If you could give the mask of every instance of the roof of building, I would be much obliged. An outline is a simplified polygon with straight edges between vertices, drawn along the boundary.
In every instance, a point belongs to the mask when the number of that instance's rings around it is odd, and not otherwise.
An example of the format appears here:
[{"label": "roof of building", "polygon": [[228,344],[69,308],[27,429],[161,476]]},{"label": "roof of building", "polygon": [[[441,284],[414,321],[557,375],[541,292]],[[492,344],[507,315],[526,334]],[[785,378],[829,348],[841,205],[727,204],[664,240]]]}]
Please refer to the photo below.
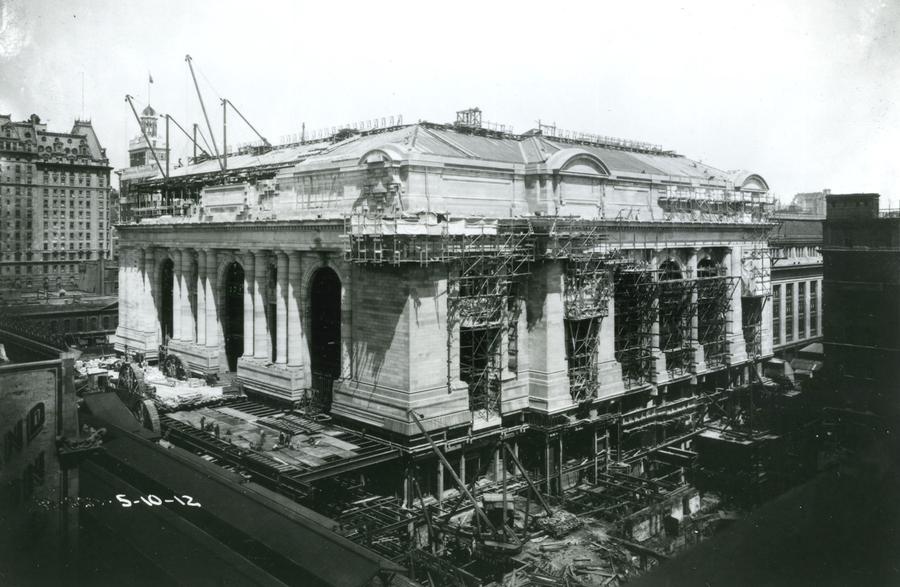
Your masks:
[{"label": "roof of building", "polygon": [[151,105],[148,104],[143,110],[142,109],[141,115],[147,117],[152,117],[157,115],[157,112],[153,109]]},{"label": "roof of building", "polygon": [[[661,176],[718,185],[730,184],[753,189],[769,189],[764,180],[757,175],[742,171],[725,171],[673,152],[551,137],[532,132],[520,135],[492,132],[479,132],[448,125],[422,122],[403,126],[362,132],[351,131],[344,139],[331,142],[327,140],[282,146],[263,154],[228,154],[227,168],[231,171],[273,165],[284,167],[295,165],[298,173],[307,168],[355,163],[366,157],[378,156],[398,161],[414,158],[449,158],[483,162],[498,165],[546,166],[554,169],[578,158],[608,175]],[[212,158],[170,170],[170,179],[220,172],[219,160]],[[157,172],[150,180],[160,180],[163,176]]]},{"label": "roof of building", "polygon": [[0,115],[0,126],[3,138],[19,141],[24,151],[35,152],[43,159],[49,162],[61,162],[73,164],[108,164],[106,150],[101,145],[90,120],[75,120],[71,132],[48,131],[46,122],[41,122],[39,115],[32,114],[28,120],[13,121],[11,115]]}]

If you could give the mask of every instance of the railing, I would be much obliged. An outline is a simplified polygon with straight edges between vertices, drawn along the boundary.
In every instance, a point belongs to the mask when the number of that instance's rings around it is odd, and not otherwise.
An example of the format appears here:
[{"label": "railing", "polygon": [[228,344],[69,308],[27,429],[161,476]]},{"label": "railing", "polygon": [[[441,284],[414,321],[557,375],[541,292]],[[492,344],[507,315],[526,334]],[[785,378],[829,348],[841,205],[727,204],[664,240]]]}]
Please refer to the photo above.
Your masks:
[{"label": "railing", "polygon": [[878,214],[879,218],[900,218],[900,208],[888,208],[884,209],[881,209]]}]

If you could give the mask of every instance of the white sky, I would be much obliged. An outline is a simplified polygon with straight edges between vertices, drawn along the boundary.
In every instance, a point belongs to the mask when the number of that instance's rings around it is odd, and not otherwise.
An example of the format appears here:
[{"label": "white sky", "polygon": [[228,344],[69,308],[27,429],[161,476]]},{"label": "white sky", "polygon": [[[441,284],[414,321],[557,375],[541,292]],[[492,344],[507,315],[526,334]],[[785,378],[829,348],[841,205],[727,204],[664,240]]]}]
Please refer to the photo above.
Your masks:
[{"label": "white sky", "polygon": [[[723,169],[743,168],[762,174],[778,196],[829,188],[836,192],[873,191],[882,193],[882,206],[897,206],[900,195],[900,3],[896,0],[814,0],[783,2],[468,2],[339,2],[149,0],[0,0],[0,111],[22,120],[34,111],[54,129],[67,129],[82,112],[82,71],[84,78],[84,116],[91,118],[115,168],[127,165],[127,140],[139,132],[123,96],[132,93],[139,110],[146,104],[148,72],[152,72],[151,103],[185,125],[203,121],[183,56],[190,52],[221,144],[219,96],[227,97],[272,141],[300,130],[301,121],[310,129],[399,114],[407,121],[450,122],[458,109],[479,105],[486,120],[513,125],[518,132],[535,126],[538,118],[563,128],[654,142]],[[230,114],[229,143],[252,140],[254,135]],[[174,139],[174,158],[189,154],[187,140]]]}]

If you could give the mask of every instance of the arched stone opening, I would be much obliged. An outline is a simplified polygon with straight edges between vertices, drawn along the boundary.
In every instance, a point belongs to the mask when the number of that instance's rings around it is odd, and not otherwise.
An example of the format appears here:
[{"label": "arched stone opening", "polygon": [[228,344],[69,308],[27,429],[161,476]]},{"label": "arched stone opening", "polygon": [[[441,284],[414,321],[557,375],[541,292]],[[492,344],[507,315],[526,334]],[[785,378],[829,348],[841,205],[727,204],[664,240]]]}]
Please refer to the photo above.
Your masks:
[{"label": "arched stone opening", "polygon": [[340,278],[331,267],[321,267],[313,274],[309,289],[309,342],[310,364],[314,387],[325,396],[321,399],[326,405],[330,404],[331,382],[341,374],[341,296],[342,288]]},{"label": "arched stone opening", "polygon": [[167,344],[169,339],[173,338],[174,332],[173,299],[174,277],[174,262],[169,258],[165,258],[161,264],[159,276],[159,288],[160,296],[158,304],[158,315],[162,344]]},{"label": "arched stone opening", "polygon": [[727,278],[727,274],[724,268],[712,258],[706,258],[699,261],[697,268],[698,288],[697,302],[698,342],[704,349],[704,359],[707,365],[720,363],[724,361],[726,350],[726,322],[730,299],[732,282]]},{"label": "arched stone opening", "polygon": [[224,337],[226,358],[229,372],[236,372],[238,358],[243,355],[244,347],[244,297],[245,277],[243,268],[237,261],[232,261],[225,267],[222,290],[222,307],[220,313]]},{"label": "arched stone opening", "polygon": [[670,259],[659,265],[659,326],[660,348],[665,355],[667,371],[685,370],[690,364],[691,303],[691,286],[684,280],[681,269],[676,261]]}]

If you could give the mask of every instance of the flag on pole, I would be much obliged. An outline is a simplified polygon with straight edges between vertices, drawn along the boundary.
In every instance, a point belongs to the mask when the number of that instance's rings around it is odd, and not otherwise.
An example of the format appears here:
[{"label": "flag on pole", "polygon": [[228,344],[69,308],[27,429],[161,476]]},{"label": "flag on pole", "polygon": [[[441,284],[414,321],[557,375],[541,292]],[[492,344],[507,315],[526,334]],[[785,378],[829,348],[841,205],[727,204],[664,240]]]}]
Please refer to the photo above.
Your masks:
[{"label": "flag on pole", "polygon": [[147,82],[151,84],[154,83],[152,76],[153,75],[148,72],[149,81]]}]

